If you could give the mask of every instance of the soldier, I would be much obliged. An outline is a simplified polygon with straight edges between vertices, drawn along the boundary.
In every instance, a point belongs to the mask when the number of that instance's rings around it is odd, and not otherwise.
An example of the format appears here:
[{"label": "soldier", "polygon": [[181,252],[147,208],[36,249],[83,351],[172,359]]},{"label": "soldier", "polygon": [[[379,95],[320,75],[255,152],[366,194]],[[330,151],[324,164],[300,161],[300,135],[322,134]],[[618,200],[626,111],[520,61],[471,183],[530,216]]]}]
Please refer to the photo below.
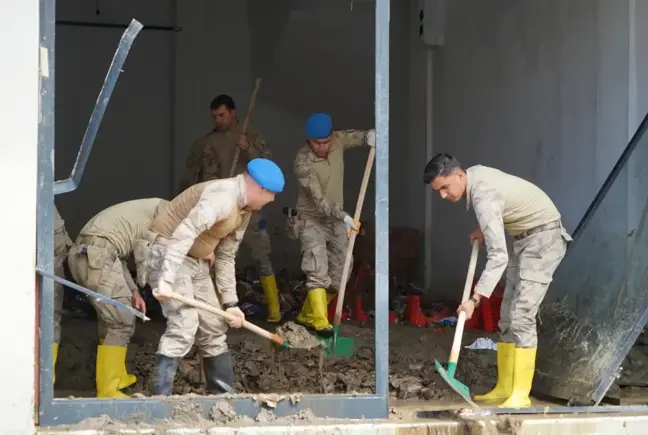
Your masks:
[{"label": "soldier", "polygon": [[[534,373],[537,343],[536,316],[540,305],[545,296],[554,272],[564,257],[568,243],[572,240],[562,224],[560,213],[549,197],[540,189],[530,182],[490,167],[478,165],[463,170],[455,158],[447,154],[437,154],[425,167],[423,181],[441,194],[441,198],[455,202],[466,196],[467,209],[473,206],[479,226],[470,233],[470,244],[475,240],[486,245],[488,259],[484,270],[474,289],[474,295],[458,308],[470,318],[483,297],[488,298],[506,269],[506,286],[502,304],[499,326],[501,334],[497,348],[498,360],[498,379],[495,388],[484,396],[476,396],[476,400],[505,400],[499,406],[505,408],[518,408],[529,407],[531,403],[529,397]],[[505,230],[514,238],[512,256],[507,253]]]},{"label": "soldier", "polygon": [[[256,158],[271,159],[270,151],[260,133],[248,131],[247,135],[242,134],[242,126],[237,119],[235,103],[229,95],[219,95],[211,103],[211,111],[215,125],[214,130],[194,143],[186,161],[186,169],[180,183],[181,192],[194,184],[211,180],[229,178],[236,150],[239,147],[239,156],[234,175],[243,173],[249,161]],[[252,260],[258,267],[261,284],[264,291],[268,313],[267,321],[273,323],[281,322],[280,300],[271,259],[271,247],[269,235],[266,229],[266,223],[260,212],[254,211],[252,215],[242,243],[249,248]]]},{"label": "soldier", "polygon": [[[68,253],[69,248],[73,244],[66,230],[64,222],[55,205],[54,209],[55,213],[54,226],[54,274],[63,278],[65,277],[64,266]],[[61,314],[64,296],[62,284],[54,282],[54,331],[53,354],[53,384],[56,380],[55,369],[58,353],[61,335]]]},{"label": "soldier", "polygon": [[[275,194],[282,191],[285,183],[283,174],[276,164],[266,159],[253,159],[247,166],[248,171],[233,178],[208,181],[194,185],[174,198],[166,210],[157,217],[150,228],[158,234],[151,248],[149,260],[149,280],[155,297],[160,300],[163,313],[167,320],[166,330],[159,342],[155,379],[152,394],[167,395],[172,391],[174,378],[180,361],[189,351],[195,342],[202,357],[208,393],[234,393],[234,374],[231,355],[226,344],[227,325],[222,318],[214,314],[189,307],[169,298],[170,291],[219,307],[236,316],[236,320],[228,321],[230,327],[242,328],[245,316],[238,306],[235,273],[235,257],[253,210],[259,210],[274,199]],[[209,265],[214,264],[216,288],[220,296],[220,302],[209,275]]]},{"label": "soldier", "polygon": [[360,226],[343,208],[344,151],[361,145],[375,146],[375,130],[362,131],[350,130],[332,131],[332,120],[328,114],[317,113],[308,118],[306,125],[306,143],[299,150],[294,161],[294,171],[297,177],[299,188],[296,210],[298,214],[293,224],[295,235],[300,238],[302,257],[301,267],[306,276],[307,298],[297,319],[300,324],[315,329],[316,333],[323,337],[330,337],[333,333],[327,314],[327,305],[337,292],[340,282],[350,231],[358,231]]},{"label": "soldier", "polygon": [[[150,198],[129,201],[114,205],[95,215],[82,229],[68,255],[68,263],[71,275],[77,283],[119,302],[130,305],[145,313],[146,307],[138,288],[146,286],[146,262],[149,246],[154,236],[148,229],[154,218],[168,202],[158,198]],[[135,329],[135,316],[106,303],[89,298],[97,313],[99,336],[96,365],[96,389],[98,398],[121,398],[129,397],[120,391],[136,382],[136,376],[127,373],[125,363],[127,348]],[[133,257],[137,271],[137,285],[133,280],[126,262]]]}]

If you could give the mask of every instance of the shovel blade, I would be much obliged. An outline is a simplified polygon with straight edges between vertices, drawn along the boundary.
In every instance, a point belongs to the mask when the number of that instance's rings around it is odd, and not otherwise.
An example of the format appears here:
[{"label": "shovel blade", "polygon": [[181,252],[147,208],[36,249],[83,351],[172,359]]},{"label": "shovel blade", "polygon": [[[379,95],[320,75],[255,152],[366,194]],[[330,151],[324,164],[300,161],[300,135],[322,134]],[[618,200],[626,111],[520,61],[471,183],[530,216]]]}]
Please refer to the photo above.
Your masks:
[{"label": "shovel blade", "polygon": [[355,345],[354,339],[346,337],[342,337],[338,336],[334,345],[333,338],[324,338],[318,337],[318,339],[326,345],[326,357],[328,358],[332,356],[346,358],[352,357],[354,353],[354,349]]},{"label": "shovel blade", "polygon": [[437,371],[447,384],[465,400],[470,403],[472,403],[470,392],[468,386],[462,383],[458,380],[454,378],[454,370],[450,373],[444,369],[442,365],[435,359],[435,367]]}]

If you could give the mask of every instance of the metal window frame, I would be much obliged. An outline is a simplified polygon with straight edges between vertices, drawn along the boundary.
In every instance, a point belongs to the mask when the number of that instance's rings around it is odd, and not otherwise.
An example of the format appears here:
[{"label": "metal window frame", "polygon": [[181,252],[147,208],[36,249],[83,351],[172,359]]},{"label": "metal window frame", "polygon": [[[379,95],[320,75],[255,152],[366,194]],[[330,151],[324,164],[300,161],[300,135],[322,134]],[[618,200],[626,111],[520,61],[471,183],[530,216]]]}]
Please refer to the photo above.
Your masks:
[{"label": "metal window frame", "polygon": [[[376,269],[375,367],[376,389],[373,395],[305,395],[295,406],[286,400],[279,403],[275,411],[278,417],[293,414],[308,408],[318,416],[337,418],[384,418],[388,417],[389,395],[388,387],[389,359],[388,308],[389,236],[389,50],[390,0],[376,0],[375,23],[375,117],[376,135],[375,232],[376,242],[375,259]],[[54,183],[55,41],[55,0],[40,0],[40,45],[41,67],[45,65],[49,70],[40,72],[40,96],[41,100],[39,125],[37,223],[37,270],[53,276],[54,244],[53,237],[54,195],[74,191],[79,183],[105,108],[121,68],[109,71],[101,96],[108,97],[98,99],[81,146],[75,166],[69,179]],[[187,404],[188,398],[139,399],[54,399],[52,376],[53,311],[54,304],[52,279],[39,272],[38,277],[40,307],[39,366],[39,426],[52,426],[77,423],[85,419],[105,414],[115,419],[124,419],[135,412],[149,420],[169,417],[179,401]],[[260,407],[251,397],[223,398],[211,396],[191,399],[193,403],[201,406],[206,417],[215,403],[228,401],[240,415],[256,416]],[[111,68],[120,62],[118,50]],[[120,61],[125,60],[127,48]]]}]

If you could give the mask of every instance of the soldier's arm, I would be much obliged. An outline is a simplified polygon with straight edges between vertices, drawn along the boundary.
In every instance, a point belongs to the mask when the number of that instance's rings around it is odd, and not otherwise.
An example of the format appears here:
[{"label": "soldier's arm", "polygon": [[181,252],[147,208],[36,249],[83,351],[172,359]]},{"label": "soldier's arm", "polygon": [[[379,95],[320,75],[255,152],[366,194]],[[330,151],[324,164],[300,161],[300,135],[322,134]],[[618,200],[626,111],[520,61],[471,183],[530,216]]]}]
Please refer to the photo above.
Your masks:
[{"label": "soldier's arm", "polygon": [[339,203],[332,203],[327,199],[315,174],[310,163],[306,159],[305,154],[299,153],[294,164],[294,171],[297,177],[298,184],[307,192],[320,212],[327,216],[331,216],[343,221],[346,215]]},{"label": "soldier's arm", "polygon": [[205,143],[204,138],[201,138],[193,143],[190,152],[186,158],[185,169],[180,181],[179,186],[180,193],[193,185],[197,183],[202,161]]},{"label": "soldier's arm", "polygon": [[215,282],[217,291],[221,294],[221,299],[224,304],[238,302],[238,298],[236,289],[235,260],[237,252],[249,222],[249,215],[240,226],[236,230],[225,237],[221,240],[214,254]]},{"label": "soldier's arm", "polygon": [[132,293],[138,290],[139,290],[133,279],[131,274],[128,268],[127,263],[126,261],[120,260],[122,264],[123,275],[128,286]]},{"label": "soldier's arm", "polygon": [[333,132],[332,135],[339,140],[345,150],[348,149],[365,145],[368,145],[367,140],[367,136],[369,131],[364,131],[348,129],[349,130],[338,130]]},{"label": "soldier's arm", "polygon": [[255,135],[246,152],[247,152],[250,160],[257,158],[263,158],[267,159],[272,160],[272,156],[269,148],[264,138],[260,135]]},{"label": "soldier's arm", "polygon": [[210,228],[217,222],[227,217],[235,205],[234,196],[218,187],[216,183],[212,183],[205,188],[199,200],[186,217],[178,226],[171,236],[170,241],[167,247],[167,252],[161,266],[162,279],[170,284],[174,283],[176,273],[198,236]]},{"label": "soldier's arm", "polygon": [[504,203],[501,195],[485,185],[475,187],[471,197],[475,213],[480,227],[484,236],[484,240],[487,252],[487,262],[484,270],[475,288],[474,292],[485,297],[489,297],[505,271],[508,263],[508,256],[503,219],[503,211]]}]

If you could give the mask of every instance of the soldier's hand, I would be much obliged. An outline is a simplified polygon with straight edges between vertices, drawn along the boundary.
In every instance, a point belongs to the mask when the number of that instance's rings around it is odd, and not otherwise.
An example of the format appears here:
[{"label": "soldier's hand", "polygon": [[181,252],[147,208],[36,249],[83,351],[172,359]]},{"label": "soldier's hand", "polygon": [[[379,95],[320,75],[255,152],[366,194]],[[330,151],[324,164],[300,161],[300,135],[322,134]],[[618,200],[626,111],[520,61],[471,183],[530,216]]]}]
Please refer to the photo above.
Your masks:
[{"label": "soldier's hand", "polygon": [[375,129],[372,129],[368,131],[367,136],[367,142],[368,146],[373,147],[375,147],[376,141],[376,134]]},{"label": "soldier's hand", "polygon": [[457,310],[457,314],[458,314],[463,311],[466,315],[466,319],[471,319],[475,309],[475,303],[471,300],[469,299],[461,304],[458,308]]},{"label": "soldier's hand", "polygon": [[231,320],[227,320],[230,327],[235,328],[241,328],[243,325],[244,320],[245,322],[245,316],[243,312],[241,311],[239,307],[231,307],[226,310],[227,313],[231,314],[236,317],[235,318]]},{"label": "soldier's hand", "polygon": [[145,315],[146,315],[146,305],[144,300],[141,295],[141,293],[137,290],[133,292],[132,297],[132,301],[133,307],[141,312]]},{"label": "soldier's hand", "polygon": [[160,301],[166,301],[170,299],[170,295],[173,291],[171,285],[162,279],[161,279],[158,284],[157,288],[153,289],[152,293],[155,298]]},{"label": "soldier's hand", "polygon": [[470,243],[471,247],[476,239],[477,240],[479,241],[479,245],[482,246],[484,245],[484,236],[482,231],[480,227],[476,227],[469,235]]},{"label": "soldier's hand", "polygon": [[347,215],[346,215],[344,219],[344,222],[347,228],[347,233],[350,238],[352,234],[352,232],[358,233],[361,225],[359,221],[355,221],[351,216]]},{"label": "soldier's hand", "polygon": [[213,251],[211,252],[208,256],[204,257],[204,259],[207,263],[210,269],[214,264],[215,259]]},{"label": "soldier's hand", "polygon": [[241,134],[238,138],[237,145],[243,150],[247,151],[249,147],[249,144],[247,140],[247,136],[245,134]]}]

